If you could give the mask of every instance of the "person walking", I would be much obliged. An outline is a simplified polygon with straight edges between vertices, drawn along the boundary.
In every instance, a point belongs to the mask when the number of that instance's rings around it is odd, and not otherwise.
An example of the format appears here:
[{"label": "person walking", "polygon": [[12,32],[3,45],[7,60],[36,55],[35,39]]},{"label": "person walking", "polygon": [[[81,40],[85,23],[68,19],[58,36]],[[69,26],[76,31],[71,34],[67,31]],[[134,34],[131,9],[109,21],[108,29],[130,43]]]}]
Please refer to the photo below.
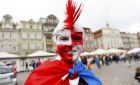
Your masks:
[{"label": "person walking", "polygon": [[27,71],[29,71],[29,66],[27,61],[26,63],[25,67],[25,71],[29,72]]},{"label": "person walking", "polygon": [[97,68],[101,68],[99,56],[96,56],[95,62],[97,66]]}]

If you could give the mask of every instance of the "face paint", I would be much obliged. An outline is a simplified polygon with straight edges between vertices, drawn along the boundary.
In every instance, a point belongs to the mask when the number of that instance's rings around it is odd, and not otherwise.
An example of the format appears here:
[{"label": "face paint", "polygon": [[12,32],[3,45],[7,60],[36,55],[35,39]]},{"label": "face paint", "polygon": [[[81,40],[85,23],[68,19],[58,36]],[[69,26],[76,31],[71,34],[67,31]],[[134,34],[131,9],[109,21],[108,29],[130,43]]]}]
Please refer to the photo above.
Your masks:
[{"label": "face paint", "polygon": [[63,59],[68,62],[76,62],[78,60],[79,56],[82,51],[82,47],[83,41],[82,36],[82,32],[78,32],[73,30],[74,31],[67,30],[65,29],[63,30],[57,34],[56,38],[56,42],[57,50],[62,59]]}]

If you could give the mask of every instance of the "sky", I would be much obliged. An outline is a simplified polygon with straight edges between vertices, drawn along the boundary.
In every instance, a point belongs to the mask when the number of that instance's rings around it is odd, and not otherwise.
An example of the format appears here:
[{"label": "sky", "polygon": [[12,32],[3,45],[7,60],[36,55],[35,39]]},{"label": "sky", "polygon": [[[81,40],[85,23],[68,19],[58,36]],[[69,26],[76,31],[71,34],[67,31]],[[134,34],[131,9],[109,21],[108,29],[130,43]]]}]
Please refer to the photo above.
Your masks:
[{"label": "sky", "polygon": [[[84,4],[83,10],[80,17],[79,17],[78,21],[82,26],[91,28],[93,32],[101,28],[106,26],[106,23],[109,23],[110,26],[121,31],[125,32],[129,32],[133,33],[140,32],[140,0],[73,0],[76,1],[78,4],[83,3],[83,6]],[[42,17],[46,18],[48,15],[53,14],[57,16],[59,20],[63,19],[64,17],[65,5],[67,1],[68,0],[0,0],[0,21],[2,20],[2,16],[6,14],[10,14],[13,18],[14,22],[18,22],[21,20],[25,20],[34,19],[35,21],[39,20],[40,17]]]}]

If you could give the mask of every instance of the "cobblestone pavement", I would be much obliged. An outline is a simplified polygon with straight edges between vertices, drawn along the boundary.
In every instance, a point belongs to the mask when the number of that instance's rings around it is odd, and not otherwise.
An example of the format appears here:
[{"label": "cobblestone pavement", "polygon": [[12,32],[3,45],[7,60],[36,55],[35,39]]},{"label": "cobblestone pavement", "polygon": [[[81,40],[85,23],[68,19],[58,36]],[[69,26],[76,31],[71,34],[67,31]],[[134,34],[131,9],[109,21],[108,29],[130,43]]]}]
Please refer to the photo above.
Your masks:
[{"label": "cobblestone pavement", "polygon": [[17,77],[18,79],[17,78],[18,82],[18,85],[24,85],[24,83],[27,78],[29,74],[29,72],[21,72],[23,73],[18,73]]},{"label": "cobblestone pavement", "polygon": [[97,68],[94,64],[93,68],[94,74],[99,78],[100,78],[103,84],[104,85],[140,85],[134,78],[135,72],[136,67],[140,66],[140,62],[136,62],[132,61],[131,64],[131,65],[129,68],[126,63],[117,63],[119,64],[113,63],[109,66],[104,66],[100,69],[97,69]]},{"label": "cobblestone pavement", "polygon": [[[103,84],[104,85],[140,85],[134,78],[135,72],[135,68],[138,66],[140,66],[140,62],[133,62],[135,61],[132,62],[130,67],[127,66],[126,63],[117,63],[119,64],[113,63],[109,66],[104,66],[100,69],[97,69],[96,65],[93,65],[93,69],[91,70],[93,70],[95,75],[99,78],[100,78]],[[22,73],[18,73],[18,85],[24,85],[24,82],[29,74],[29,72],[24,72]]]}]

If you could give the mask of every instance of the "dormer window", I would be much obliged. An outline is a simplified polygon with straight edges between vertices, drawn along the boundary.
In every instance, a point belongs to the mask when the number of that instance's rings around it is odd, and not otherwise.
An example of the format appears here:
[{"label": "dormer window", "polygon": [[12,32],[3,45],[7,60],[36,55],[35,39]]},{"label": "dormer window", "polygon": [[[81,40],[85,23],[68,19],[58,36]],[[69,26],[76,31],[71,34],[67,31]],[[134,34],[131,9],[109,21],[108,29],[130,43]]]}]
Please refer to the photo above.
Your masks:
[{"label": "dormer window", "polygon": [[32,29],[32,25],[30,25],[31,30]]}]

